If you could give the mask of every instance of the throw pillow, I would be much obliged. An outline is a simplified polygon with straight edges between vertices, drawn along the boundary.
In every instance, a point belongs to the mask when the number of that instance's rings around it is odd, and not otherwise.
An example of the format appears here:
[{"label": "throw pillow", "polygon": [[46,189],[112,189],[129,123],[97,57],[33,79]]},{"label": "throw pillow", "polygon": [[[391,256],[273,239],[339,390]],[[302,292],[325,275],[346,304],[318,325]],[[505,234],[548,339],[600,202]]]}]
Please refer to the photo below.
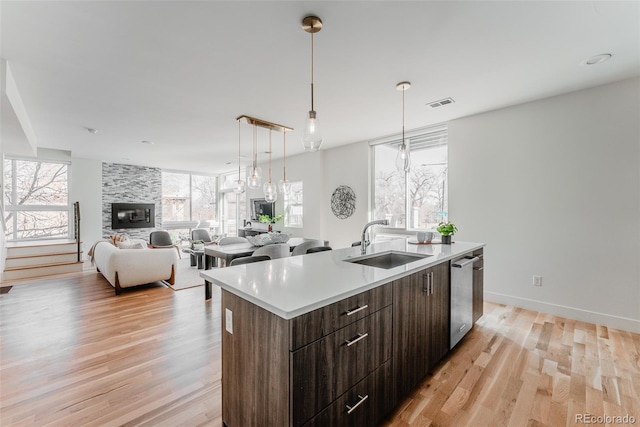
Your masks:
[{"label": "throw pillow", "polygon": [[129,240],[129,236],[125,233],[121,233],[119,234],[111,235],[110,238],[114,246],[118,246],[119,242],[124,242]]},{"label": "throw pillow", "polygon": [[128,241],[122,241],[117,243],[118,248],[123,249],[144,249],[144,246],[139,242],[131,242],[127,240]]}]

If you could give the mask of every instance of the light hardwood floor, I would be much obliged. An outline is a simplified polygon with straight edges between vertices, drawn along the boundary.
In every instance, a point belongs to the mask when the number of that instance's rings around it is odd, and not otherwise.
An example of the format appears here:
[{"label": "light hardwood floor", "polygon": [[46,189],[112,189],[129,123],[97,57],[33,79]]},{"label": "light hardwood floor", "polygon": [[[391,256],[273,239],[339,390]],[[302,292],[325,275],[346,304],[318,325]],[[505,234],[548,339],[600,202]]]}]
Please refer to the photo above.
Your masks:
[{"label": "light hardwood floor", "polygon": [[[151,286],[126,292],[115,298],[112,287],[95,270],[86,272],[20,283],[0,299],[0,426],[87,425],[141,425],[146,426],[221,425],[220,348],[220,292],[214,287],[214,299],[205,303],[203,287],[175,291],[162,286]],[[552,426],[577,425],[575,415],[585,413],[597,416],[634,416],[640,426],[640,335],[501,305],[485,303],[485,315],[457,348],[388,419],[385,426],[449,426]]]}]

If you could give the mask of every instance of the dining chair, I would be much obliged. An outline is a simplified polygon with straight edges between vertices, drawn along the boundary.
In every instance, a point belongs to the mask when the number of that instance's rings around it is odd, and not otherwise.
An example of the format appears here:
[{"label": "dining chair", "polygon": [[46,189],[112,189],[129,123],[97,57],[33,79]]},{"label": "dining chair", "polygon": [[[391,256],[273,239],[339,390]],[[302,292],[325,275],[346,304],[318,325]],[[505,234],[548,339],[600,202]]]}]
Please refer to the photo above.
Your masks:
[{"label": "dining chair", "polygon": [[261,247],[257,249],[253,252],[253,256],[266,255],[272,259],[288,257],[291,253],[289,245],[285,243],[278,244],[272,244]]},{"label": "dining chair", "polygon": [[229,237],[224,237],[219,240],[218,245],[224,245],[242,243],[248,243],[248,241],[245,237],[227,236]]},{"label": "dining chair", "polygon": [[194,241],[199,240],[205,243],[211,243],[212,241],[208,231],[205,229],[193,229],[191,232],[191,240]]},{"label": "dining chair", "polygon": [[177,245],[174,244],[169,233],[165,230],[158,230],[156,231],[152,231],[149,236],[149,247],[153,249],[164,248],[174,248],[177,250],[179,258],[182,258],[180,250]]},{"label": "dining chair", "polygon": [[319,246],[321,247],[317,247],[309,248],[306,253],[309,254],[318,252],[329,251],[333,249],[329,246]]},{"label": "dining chair", "polygon": [[254,256],[256,255],[252,256],[251,256],[236,258],[231,261],[229,265],[230,266],[240,265],[243,264],[259,262],[268,260],[272,259],[267,255],[262,255]]},{"label": "dining chair", "polygon": [[324,246],[324,241],[319,239],[315,239],[317,240],[313,240],[305,241],[295,247],[291,253],[292,256],[302,255],[306,254],[308,249],[313,247],[317,247]]}]

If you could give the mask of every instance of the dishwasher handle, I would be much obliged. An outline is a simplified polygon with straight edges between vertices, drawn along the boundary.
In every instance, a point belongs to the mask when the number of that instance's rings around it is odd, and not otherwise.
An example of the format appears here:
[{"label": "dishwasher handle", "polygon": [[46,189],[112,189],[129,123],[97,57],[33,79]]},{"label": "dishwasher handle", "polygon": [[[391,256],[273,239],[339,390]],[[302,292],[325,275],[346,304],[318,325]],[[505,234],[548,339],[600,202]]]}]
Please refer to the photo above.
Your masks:
[{"label": "dishwasher handle", "polygon": [[451,267],[458,268],[462,268],[469,264],[476,262],[480,260],[477,256],[472,258],[465,258],[457,261],[451,264]]}]

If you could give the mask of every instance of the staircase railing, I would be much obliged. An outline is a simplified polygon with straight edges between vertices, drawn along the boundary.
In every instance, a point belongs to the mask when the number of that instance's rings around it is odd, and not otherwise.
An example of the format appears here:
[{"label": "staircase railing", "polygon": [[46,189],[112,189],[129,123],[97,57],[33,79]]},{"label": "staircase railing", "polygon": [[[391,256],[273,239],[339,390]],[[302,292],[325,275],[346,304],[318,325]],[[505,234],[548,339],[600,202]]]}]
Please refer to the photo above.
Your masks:
[{"label": "staircase railing", "polygon": [[80,208],[79,203],[77,200],[74,204],[74,237],[76,241],[77,245],[77,261],[80,262],[81,260],[81,247],[80,224]]}]

